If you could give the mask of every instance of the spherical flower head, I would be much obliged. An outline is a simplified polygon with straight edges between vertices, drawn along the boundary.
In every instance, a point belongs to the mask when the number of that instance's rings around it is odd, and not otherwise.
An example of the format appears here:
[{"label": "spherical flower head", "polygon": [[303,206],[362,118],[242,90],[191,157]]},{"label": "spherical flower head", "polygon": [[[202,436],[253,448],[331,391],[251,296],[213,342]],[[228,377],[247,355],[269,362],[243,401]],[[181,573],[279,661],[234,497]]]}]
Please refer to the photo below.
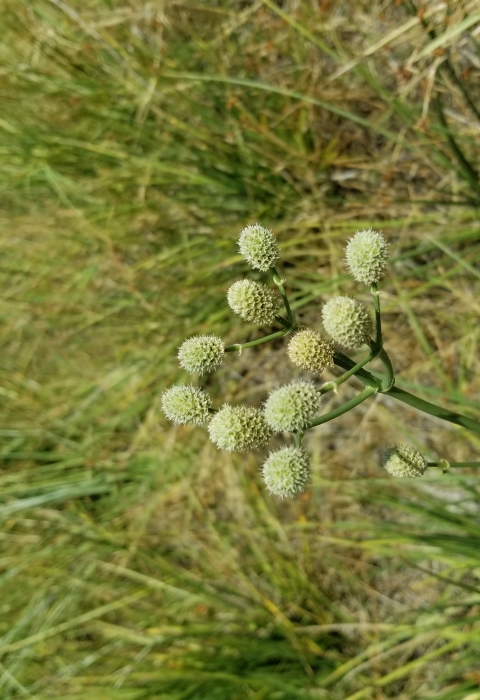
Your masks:
[{"label": "spherical flower head", "polygon": [[202,389],[191,386],[180,386],[176,385],[166,390],[162,395],[162,408],[167,418],[171,421],[177,424],[195,424],[200,425],[205,423],[209,418],[209,410],[211,406],[211,399]]},{"label": "spherical flower head", "polygon": [[421,477],[426,471],[428,464],[427,459],[415,448],[402,445],[396,445],[386,449],[382,458],[382,465],[389,473],[396,477],[409,478]]},{"label": "spherical flower head", "polygon": [[267,443],[273,433],[265,420],[262,410],[256,408],[242,405],[238,406],[231,406],[227,404],[211,420],[208,427],[210,438],[219,448],[232,452],[242,451],[259,447]]},{"label": "spherical flower head", "polygon": [[322,397],[311,382],[297,381],[281,387],[271,393],[266,402],[264,411],[267,422],[272,429],[277,432],[291,432],[305,428],[318,412]]},{"label": "spherical flower head", "polygon": [[191,373],[197,372],[201,374],[214,371],[222,364],[224,356],[224,347],[222,339],[213,335],[198,335],[188,339],[179,347],[178,357],[181,367]]},{"label": "spherical flower head", "polygon": [[278,306],[278,299],[276,295],[269,287],[259,282],[244,279],[236,282],[230,287],[227,294],[227,298],[229,305],[234,312],[240,316],[243,320],[260,325],[269,325],[274,321]]},{"label": "spherical flower head", "polygon": [[373,324],[372,319],[365,305],[357,300],[347,297],[341,296],[337,296],[328,301],[323,307],[322,312],[323,323],[326,331],[337,343],[348,348],[355,349],[360,348],[363,344],[368,342],[373,330]]},{"label": "spherical flower head", "polygon": [[287,354],[292,363],[303,369],[318,373],[322,372],[328,367],[334,366],[333,357],[333,341],[329,338],[311,329],[307,329],[297,332],[291,339],[287,348]]},{"label": "spherical flower head", "polygon": [[283,448],[270,454],[262,468],[262,476],[267,488],[269,492],[281,498],[292,497],[297,493],[303,491],[306,483],[309,477],[310,469],[308,457],[303,449],[291,446]]},{"label": "spherical flower head", "polygon": [[271,231],[258,224],[246,226],[241,232],[239,240],[239,249],[241,254],[245,261],[249,263],[251,267],[265,272],[274,266],[276,261],[279,257],[276,238]]},{"label": "spherical flower head", "polygon": [[388,245],[385,239],[381,233],[369,229],[357,232],[348,242],[346,248],[346,261],[350,272],[355,280],[370,285],[379,281],[385,275],[388,258]]}]

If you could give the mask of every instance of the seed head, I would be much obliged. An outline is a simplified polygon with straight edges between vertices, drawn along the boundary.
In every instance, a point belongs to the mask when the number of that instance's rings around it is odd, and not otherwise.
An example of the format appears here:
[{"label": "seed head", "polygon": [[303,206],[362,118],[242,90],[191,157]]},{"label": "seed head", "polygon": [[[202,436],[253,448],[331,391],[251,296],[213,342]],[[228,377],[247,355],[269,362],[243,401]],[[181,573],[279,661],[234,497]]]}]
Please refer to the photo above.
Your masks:
[{"label": "seed head", "polygon": [[311,419],[318,413],[322,397],[311,382],[297,381],[281,387],[271,393],[266,402],[264,411],[267,422],[272,429],[277,432],[291,432],[305,428]]},{"label": "seed head", "polygon": [[389,473],[396,477],[411,478],[419,477],[423,475],[427,468],[428,464],[427,460],[417,449],[403,445],[396,445],[386,449],[382,457],[382,465]]},{"label": "seed head", "polygon": [[242,405],[233,407],[227,404],[211,420],[208,427],[210,438],[219,448],[232,452],[242,451],[259,447],[267,443],[273,433],[265,420],[262,410],[256,408]]},{"label": "seed head", "polygon": [[350,272],[355,280],[370,285],[380,280],[385,275],[388,258],[388,244],[381,233],[369,229],[357,232],[348,242],[346,248],[346,261]]},{"label": "seed head", "polygon": [[209,419],[209,409],[211,406],[211,399],[202,389],[191,386],[180,386],[176,385],[166,390],[162,395],[162,408],[167,418],[171,421],[177,424],[204,424]]},{"label": "seed head", "polygon": [[188,338],[179,348],[178,357],[181,367],[191,373],[197,372],[201,374],[214,371],[222,364],[224,355],[224,347],[223,342],[220,338],[213,335],[201,335]]},{"label": "seed head", "polygon": [[246,279],[235,282],[229,289],[227,296],[229,305],[234,312],[240,316],[243,320],[260,325],[269,325],[274,321],[278,305],[278,299],[274,292],[264,284]]},{"label": "seed head", "polygon": [[274,266],[276,261],[279,257],[276,239],[272,232],[258,224],[246,226],[241,232],[239,240],[239,249],[241,254],[245,261],[249,263],[251,267],[265,272]]},{"label": "seed head", "polygon": [[292,497],[297,493],[303,491],[306,483],[309,477],[310,467],[308,458],[304,450],[296,447],[290,446],[271,453],[262,468],[262,476],[268,490],[273,494],[281,498]]},{"label": "seed head", "polygon": [[367,342],[373,330],[373,323],[370,315],[365,305],[357,300],[347,297],[341,296],[337,296],[328,301],[323,307],[322,312],[322,317],[324,326],[327,332],[337,343],[348,348],[357,349]]},{"label": "seed head", "polygon": [[287,348],[287,354],[292,363],[299,367],[313,372],[320,373],[324,371],[326,367],[333,366],[333,343],[331,339],[311,329],[307,329],[297,332],[291,339]]}]

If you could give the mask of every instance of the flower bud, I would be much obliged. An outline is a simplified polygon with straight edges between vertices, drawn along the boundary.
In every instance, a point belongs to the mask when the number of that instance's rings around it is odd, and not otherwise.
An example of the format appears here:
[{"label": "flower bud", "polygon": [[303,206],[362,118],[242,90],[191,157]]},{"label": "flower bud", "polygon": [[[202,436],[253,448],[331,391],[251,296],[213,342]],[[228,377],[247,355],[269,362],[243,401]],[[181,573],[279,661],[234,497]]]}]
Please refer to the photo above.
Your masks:
[{"label": "flower bud", "polygon": [[162,408],[167,418],[171,421],[177,424],[204,424],[209,418],[209,409],[211,406],[211,399],[202,389],[191,386],[180,386],[176,385],[166,390],[162,395]]},{"label": "flower bud", "polygon": [[381,233],[369,229],[358,232],[348,241],[346,248],[346,261],[350,272],[355,280],[370,285],[379,281],[385,275],[388,258],[388,244]]},{"label": "flower bud", "polygon": [[415,448],[402,445],[396,445],[386,449],[382,457],[382,465],[389,473],[396,477],[413,478],[422,476],[426,470],[428,465],[427,459]]},{"label": "flower bud", "polygon": [[178,357],[181,367],[191,373],[197,372],[201,374],[214,371],[222,364],[224,356],[224,347],[222,339],[213,335],[201,335],[189,338],[179,347]]},{"label": "flower bud", "polygon": [[360,348],[363,344],[368,342],[373,329],[373,324],[372,319],[365,305],[357,300],[347,297],[341,296],[337,296],[328,301],[323,307],[322,312],[322,317],[324,326],[327,332],[336,342],[345,347],[355,349]]},{"label": "flower bud", "polygon": [[210,438],[220,449],[236,452],[257,448],[267,443],[273,433],[264,418],[263,412],[256,408],[242,405],[233,407],[227,404],[211,420],[208,427]]},{"label": "flower bud", "polygon": [[276,239],[272,232],[258,224],[246,226],[241,232],[239,240],[239,249],[241,254],[245,261],[249,263],[251,267],[265,272],[274,266],[276,261],[279,257]]},{"label": "flower bud", "polygon": [[318,373],[323,372],[326,367],[334,366],[333,357],[333,343],[331,339],[311,329],[307,329],[297,332],[291,339],[287,348],[287,354],[292,363],[303,369]]},{"label": "flower bud", "polygon": [[267,422],[272,429],[277,432],[291,432],[305,428],[318,412],[322,397],[311,382],[297,381],[281,387],[271,393],[266,402],[264,411]]},{"label": "flower bud", "polygon": [[274,292],[264,284],[246,279],[235,282],[229,289],[227,296],[229,305],[234,312],[240,316],[243,320],[260,325],[269,325],[274,321],[278,305],[278,299]]},{"label": "flower bud", "polygon": [[309,477],[310,467],[308,458],[304,450],[296,447],[290,446],[271,453],[262,468],[262,476],[267,488],[269,492],[281,498],[292,497],[297,493],[303,491],[306,483]]}]

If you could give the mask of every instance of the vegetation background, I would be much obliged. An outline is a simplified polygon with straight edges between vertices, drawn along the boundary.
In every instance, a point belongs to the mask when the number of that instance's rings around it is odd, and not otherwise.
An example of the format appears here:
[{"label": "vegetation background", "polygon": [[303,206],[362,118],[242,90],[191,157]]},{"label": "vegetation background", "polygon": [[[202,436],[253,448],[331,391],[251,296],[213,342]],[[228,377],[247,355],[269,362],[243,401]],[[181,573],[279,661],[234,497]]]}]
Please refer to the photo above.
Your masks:
[{"label": "vegetation background", "polygon": [[[215,451],[203,429],[172,428],[160,413],[159,396],[173,381],[184,381],[174,356],[187,335],[215,332],[230,342],[252,339],[259,330],[238,324],[224,300],[229,284],[248,272],[235,247],[239,229],[258,220],[278,234],[286,286],[301,321],[318,328],[320,304],[333,293],[369,295],[348,277],[342,260],[345,241],[355,230],[370,226],[385,233],[394,259],[382,289],[386,341],[402,387],[473,417],[479,415],[480,186],[476,167],[480,153],[480,11],[476,0],[53,0],[0,0],[1,360],[0,697],[74,700],[289,700],[299,698],[480,700],[480,488],[474,468],[443,475],[438,469],[408,484],[387,477],[378,466],[382,446],[403,441],[421,448],[429,457],[463,461],[479,458],[479,437],[381,396],[311,433],[308,447],[314,463],[311,488],[294,502],[280,502],[265,493],[257,472],[262,454],[228,455]],[[202,381],[219,404],[225,400],[261,403],[269,390],[294,375],[281,343],[228,357],[223,370]],[[358,390],[355,380],[330,402],[345,400]]]}]

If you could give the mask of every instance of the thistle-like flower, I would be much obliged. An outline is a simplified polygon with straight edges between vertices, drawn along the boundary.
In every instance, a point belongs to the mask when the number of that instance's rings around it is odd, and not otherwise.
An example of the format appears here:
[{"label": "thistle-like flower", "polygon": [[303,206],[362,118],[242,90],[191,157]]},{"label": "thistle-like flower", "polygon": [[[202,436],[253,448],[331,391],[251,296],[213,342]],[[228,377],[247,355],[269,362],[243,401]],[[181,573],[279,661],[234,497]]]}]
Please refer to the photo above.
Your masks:
[{"label": "thistle-like flower", "polygon": [[379,281],[385,275],[388,258],[388,245],[385,239],[381,233],[374,231],[370,229],[357,232],[348,242],[346,248],[346,261],[350,272],[355,280],[370,285]]},{"label": "thistle-like flower", "polygon": [[386,449],[383,454],[382,459],[382,465],[389,473],[396,477],[413,478],[422,476],[426,471],[428,464],[427,459],[415,448],[403,445],[396,445]]},{"label": "thistle-like flower", "polygon": [[267,443],[273,433],[265,420],[262,410],[256,408],[242,405],[238,406],[231,406],[227,404],[211,420],[208,427],[210,438],[220,449],[235,452],[257,448]]},{"label": "thistle-like flower", "polygon": [[204,424],[209,418],[209,410],[211,406],[211,399],[202,389],[191,386],[182,386],[176,385],[166,390],[162,395],[162,408],[167,418],[171,421],[177,424]]},{"label": "thistle-like flower", "polygon": [[347,297],[341,296],[337,296],[328,301],[322,308],[322,316],[324,327],[327,332],[337,343],[348,348],[356,349],[367,343],[373,330],[373,324],[372,319],[365,305],[357,300]]},{"label": "thistle-like flower", "polygon": [[278,299],[275,293],[266,285],[259,282],[244,279],[236,282],[230,287],[227,294],[227,298],[229,305],[234,312],[240,316],[243,320],[260,325],[269,325],[274,321],[278,305]]},{"label": "thistle-like flower", "polygon": [[239,240],[239,249],[241,254],[245,261],[249,263],[251,267],[265,272],[274,266],[276,261],[279,257],[276,239],[273,233],[269,230],[258,224],[246,226],[241,232]]},{"label": "thistle-like flower", "polygon": [[291,432],[305,428],[318,412],[322,397],[311,382],[297,381],[281,387],[271,393],[266,402],[264,411],[267,423],[275,432]]},{"label": "thistle-like flower", "polygon": [[271,453],[262,468],[262,476],[268,490],[273,494],[281,498],[290,497],[303,490],[309,477],[310,469],[309,461],[307,455],[303,449],[290,446]]},{"label": "thistle-like flower", "polygon": [[198,335],[188,339],[180,346],[178,354],[179,362],[182,368],[191,373],[197,372],[201,374],[214,371],[222,364],[224,356],[224,345],[222,339],[213,335]]},{"label": "thistle-like flower", "polygon": [[320,373],[324,371],[327,367],[334,366],[333,357],[333,343],[331,339],[311,329],[306,329],[298,332],[291,338],[287,348],[287,354],[292,363],[299,367],[313,372]]}]

